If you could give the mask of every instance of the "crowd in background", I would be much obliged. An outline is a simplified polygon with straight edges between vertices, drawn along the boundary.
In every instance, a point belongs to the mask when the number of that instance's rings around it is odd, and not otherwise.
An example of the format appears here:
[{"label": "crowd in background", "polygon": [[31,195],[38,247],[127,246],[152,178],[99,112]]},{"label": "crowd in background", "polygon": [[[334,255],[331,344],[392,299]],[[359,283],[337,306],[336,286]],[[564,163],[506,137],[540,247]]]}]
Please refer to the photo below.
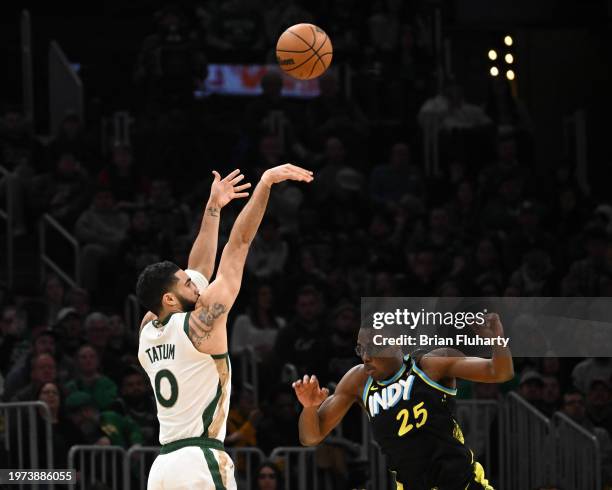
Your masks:
[{"label": "crowd in background", "polygon": [[[0,393],[5,401],[42,400],[48,404],[54,426],[55,467],[66,467],[67,450],[72,444],[157,445],[158,427],[153,392],[137,361],[137,326],[125,323],[124,298],[133,292],[137,275],[148,264],[168,258],[183,268],[199,225],[214,169],[225,172],[238,167],[253,184],[264,169],[289,161],[315,171],[315,182],[309,187],[284,182],[273,190],[267,212],[248,257],[241,294],[228,322],[229,351],[234,367],[232,407],[228,422],[228,446],[259,446],[267,455],[274,447],[299,445],[297,426],[299,407],[289,385],[293,375],[316,374],[323,384],[335,383],[359,360],[354,354],[361,296],[610,296],[612,292],[612,206],[591,200],[576,183],[573,161],[554,162],[554,171],[543,173],[534,158],[535,139],[527,110],[505,81],[492,80],[488,97],[480,103],[466,102],[460,83],[452,82],[437,94],[426,13],[393,0],[365,4],[340,0],[331,3],[277,2],[265,13],[249,10],[248,1],[204,2],[195,9],[167,8],[157,14],[157,32],[145,40],[134,70],[134,123],[131,141],[102,148],[95,123],[89,128],[75,115],[67,115],[53,138],[44,144],[32,133],[18,107],[8,105],[3,109],[0,132],[0,164],[9,170],[15,206],[15,241],[31,240],[41,213],[48,213],[77,238],[81,246],[81,288],[72,288],[52,273],[21,291],[0,290]],[[282,97],[282,78],[273,71],[262,79],[262,95],[249,99],[215,97],[193,101],[193,91],[211,61],[267,62],[278,34],[293,22],[323,19],[334,44],[334,64],[352,66],[360,77],[351,100],[344,95],[340,71],[329,72],[320,81],[321,95],[304,101]],[[503,385],[461,383],[459,396],[495,400],[514,389],[548,417],[558,409],[597,435],[604,451],[611,451],[612,413],[612,363],[609,358],[549,358],[515,358],[516,379]],[[422,152],[424,130],[433,123],[440,127],[440,171],[426,173]],[[252,348],[260,369],[258,393],[242,383],[239,366],[248,347]],[[220,250],[243,203],[236,202],[221,211]],[[360,441],[360,413],[353,411],[344,425],[343,438]],[[267,465],[259,470],[264,490],[266,480],[278,480],[278,469]],[[350,483],[345,463],[330,469],[345,486]],[[67,258],[61,244],[48,244],[61,260]],[[350,451],[342,445],[342,461],[350,461]]]}]

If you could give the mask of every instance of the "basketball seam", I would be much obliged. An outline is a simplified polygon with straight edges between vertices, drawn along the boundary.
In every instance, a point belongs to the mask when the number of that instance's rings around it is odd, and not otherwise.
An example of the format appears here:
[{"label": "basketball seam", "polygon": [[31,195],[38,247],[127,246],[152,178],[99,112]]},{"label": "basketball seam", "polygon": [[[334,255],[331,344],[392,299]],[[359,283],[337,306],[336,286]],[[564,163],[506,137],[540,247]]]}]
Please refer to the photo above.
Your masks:
[{"label": "basketball seam", "polygon": [[[314,50],[313,48],[314,53],[317,57],[318,59],[317,61],[321,63],[325,71],[326,67],[325,63],[322,61],[321,56],[319,56],[318,52],[325,44],[328,38],[327,34],[325,32],[325,38],[321,44],[318,49]],[[313,73],[317,63],[314,63],[312,67],[311,71],[308,76],[309,79]],[[312,25],[310,27],[313,33],[313,37],[316,42],[316,33]]]},{"label": "basketball seam", "polygon": [[[309,45],[301,36],[289,30],[290,33],[302,40],[305,44],[310,46],[309,49],[313,51],[312,55],[301,63],[289,69],[285,69],[284,71],[289,72],[294,70],[302,66],[309,61],[315,56],[316,56],[320,59],[316,60],[319,61],[326,67],[325,63],[321,60],[318,54],[318,50],[322,48],[328,38],[327,33],[325,38],[320,46],[316,51],[314,48],[314,42],[316,42],[316,35],[314,39],[313,45]],[[310,76],[314,70],[315,63],[309,75]],[[330,52],[325,54],[331,54]]]}]

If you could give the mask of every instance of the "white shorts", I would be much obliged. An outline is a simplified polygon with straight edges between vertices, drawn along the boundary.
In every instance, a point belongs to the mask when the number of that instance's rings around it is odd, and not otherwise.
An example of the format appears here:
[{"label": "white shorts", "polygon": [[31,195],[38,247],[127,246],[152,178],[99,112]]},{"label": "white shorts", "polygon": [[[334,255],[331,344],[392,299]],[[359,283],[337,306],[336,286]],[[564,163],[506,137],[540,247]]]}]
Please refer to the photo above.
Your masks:
[{"label": "white shorts", "polygon": [[228,454],[224,451],[194,446],[188,446],[166,454],[160,454],[155,460],[149,472],[147,490],[190,490],[195,488],[205,490],[237,490],[234,474],[234,465]]}]

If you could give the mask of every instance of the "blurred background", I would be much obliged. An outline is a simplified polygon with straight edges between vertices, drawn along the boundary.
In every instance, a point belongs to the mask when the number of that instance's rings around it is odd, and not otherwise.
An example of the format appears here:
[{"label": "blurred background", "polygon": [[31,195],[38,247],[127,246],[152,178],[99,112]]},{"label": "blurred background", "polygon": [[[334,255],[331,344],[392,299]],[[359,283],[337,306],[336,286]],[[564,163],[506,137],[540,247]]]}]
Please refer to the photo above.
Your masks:
[{"label": "blurred background", "polygon": [[[233,397],[226,444],[235,461],[240,489],[394,489],[380,454],[357,406],[319,449],[300,448],[297,431],[299,409],[289,383],[298,376],[314,373],[331,388],[359,359],[353,354],[362,296],[612,296],[612,206],[607,177],[612,161],[609,135],[612,1],[598,0],[485,1],[387,0],[367,2],[344,0],[107,2],[4,5],[0,32],[4,64],[0,106],[0,342],[0,462],[4,468],[76,468],[83,488],[143,488],[158,442],[154,397],[135,356],[141,312],[134,295],[137,274],[149,263],[168,258],[183,268],[199,226],[214,169],[224,173],[238,167],[254,184],[264,169],[290,160],[315,171],[317,181],[309,188],[282,183],[272,194],[268,211],[249,255],[242,291],[228,323],[233,374]],[[496,489],[601,489],[612,484],[612,361],[608,358],[558,358],[552,351],[547,358],[515,358],[516,379],[502,385],[461,384],[456,412],[467,439]],[[314,22],[329,34],[335,50],[331,69],[317,81],[297,82],[277,72],[274,49],[279,33],[298,22]],[[222,211],[220,251],[242,203],[232,203]]]}]

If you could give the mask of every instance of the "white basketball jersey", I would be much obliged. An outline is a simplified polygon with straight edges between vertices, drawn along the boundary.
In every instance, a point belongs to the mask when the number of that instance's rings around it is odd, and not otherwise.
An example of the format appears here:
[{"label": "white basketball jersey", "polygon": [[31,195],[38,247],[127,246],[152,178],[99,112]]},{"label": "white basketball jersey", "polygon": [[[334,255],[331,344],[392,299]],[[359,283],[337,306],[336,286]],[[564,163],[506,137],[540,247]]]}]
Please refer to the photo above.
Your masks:
[{"label": "white basketball jersey", "polygon": [[159,440],[162,445],[178,440],[193,437],[205,437],[217,439],[223,442],[225,438],[227,417],[229,412],[231,369],[228,354],[212,355],[200,353],[193,345],[188,336],[189,313],[173,313],[162,322],[154,321],[145,325],[140,334],[138,358],[149,377],[156,397],[158,419],[160,424],[160,435]]}]

